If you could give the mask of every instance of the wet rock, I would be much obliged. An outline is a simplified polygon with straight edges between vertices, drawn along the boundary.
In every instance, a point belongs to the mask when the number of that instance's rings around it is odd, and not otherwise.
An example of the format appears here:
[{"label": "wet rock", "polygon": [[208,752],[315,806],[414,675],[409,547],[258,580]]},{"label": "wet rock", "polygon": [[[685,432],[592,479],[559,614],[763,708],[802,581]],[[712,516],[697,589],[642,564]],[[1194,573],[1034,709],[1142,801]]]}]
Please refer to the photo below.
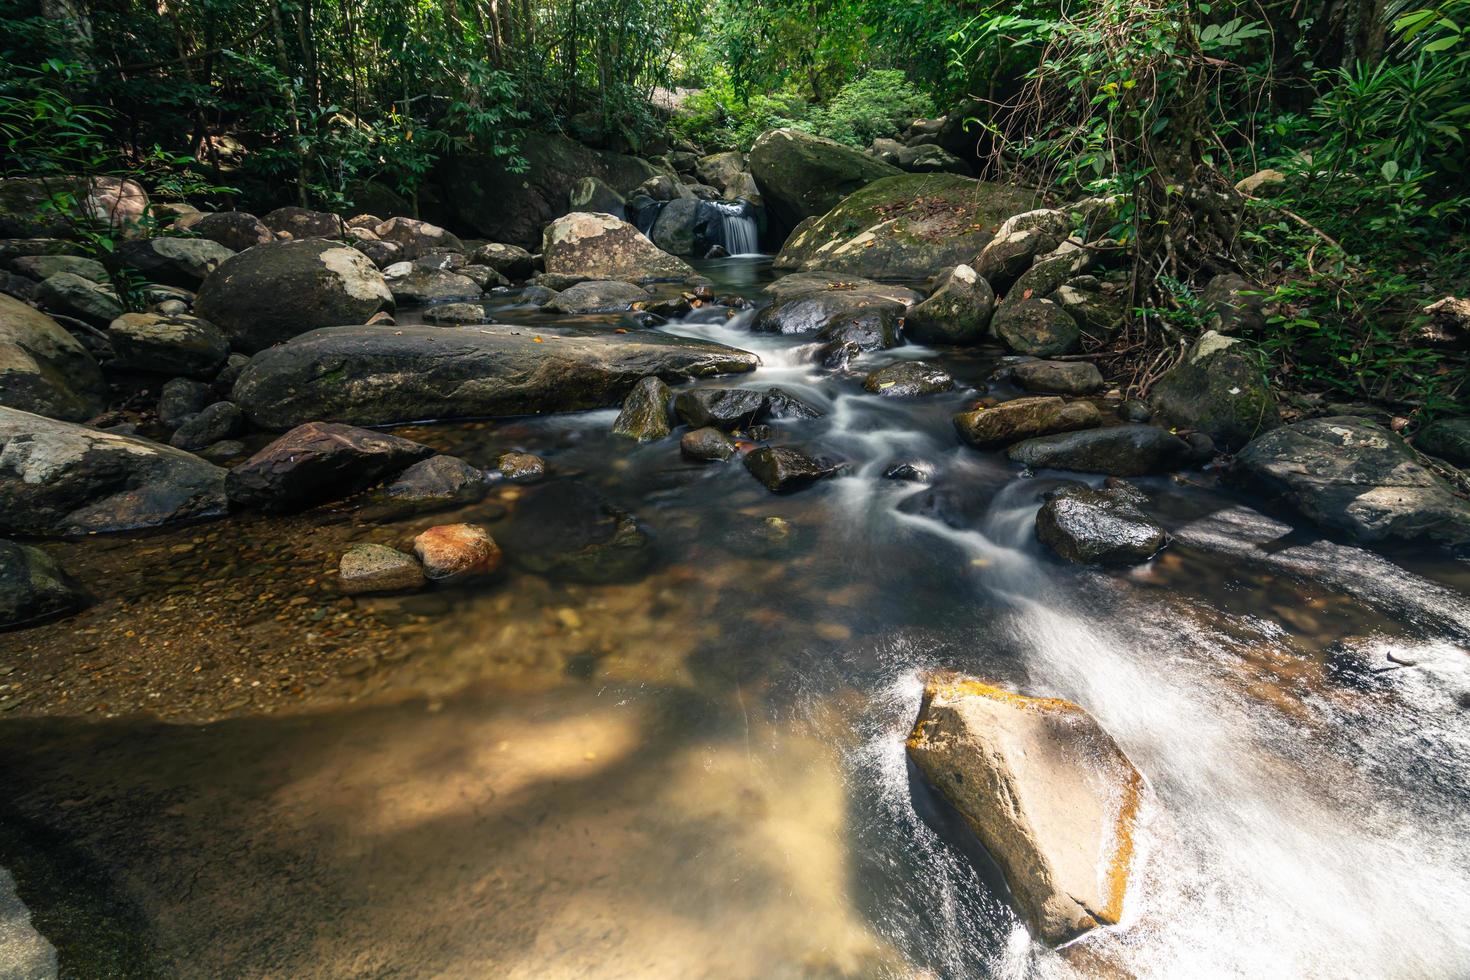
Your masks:
[{"label": "wet rock", "polygon": [[1152,412],[1146,403],[1135,399],[1131,399],[1122,403],[1117,410],[1118,417],[1127,422],[1146,423],[1152,419]]},{"label": "wet rock", "polygon": [[1470,467],[1470,418],[1440,418],[1429,423],[1415,436],[1414,445],[1420,451],[1440,458],[1460,467]]},{"label": "wet rock", "polygon": [[470,255],[471,264],[487,266],[508,279],[518,281],[530,278],[535,272],[532,256],[527,250],[514,245],[499,243],[487,243],[476,248]]},{"label": "wet rock", "polygon": [[185,420],[172,435],[170,443],[173,447],[190,451],[196,451],[243,433],[245,426],[243,415],[235,405],[226,401],[220,401],[206,407],[197,414]]},{"label": "wet rock", "polygon": [[650,295],[647,290],[627,282],[612,280],[591,280],[577,283],[563,290],[546,308],[553,311],[571,314],[618,312],[629,310],[634,303],[646,301]]},{"label": "wet rock", "polygon": [[377,311],[394,307],[393,295],[378,269],[360,252],[350,246],[324,241],[279,242],[251,248],[225,261],[202,285],[195,302],[195,314],[221,328],[237,351],[252,353],[322,326],[361,323]]},{"label": "wet rock", "polygon": [[212,272],[233,255],[234,251],[216,242],[203,238],[158,237],[125,242],[118,246],[119,259],[127,266],[136,270],[151,282],[191,289],[196,289]]},{"label": "wet rock", "polygon": [[214,378],[229,356],[229,344],[223,333],[211,323],[189,315],[165,315],[150,313],[125,313],[109,324],[108,335],[115,353],[114,368],[205,379]]},{"label": "wet rock", "polygon": [[954,267],[937,290],[927,299],[911,308],[905,317],[905,334],[916,342],[931,344],[973,344],[983,339],[992,317],[995,297],[990,285],[969,266],[964,264]]},{"label": "wet rock", "polygon": [[737,453],[737,447],[734,441],[717,427],[702,427],[685,432],[680,440],[680,451],[684,457],[692,460],[706,462],[728,460]]},{"label": "wet rock", "polygon": [[1264,309],[1267,290],[1235,273],[1222,273],[1211,278],[1202,291],[1200,297],[1201,304],[1208,312],[1208,327],[1222,335],[1259,334],[1265,329],[1266,321]]},{"label": "wet rock", "polygon": [[1163,527],[1143,512],[1140,506],[1146,498],[1138,489],[1121,481],[1111,481],[1102,490],[1080,485],[1065,487],[1050,495],[1038,513],[1035,521],[1038,539],[1059,556],[1073,563],[1130,564],[1147,561],[1166,545],[1168,536]]},{"label": "wet rock", "polygon": [[491,322],[482,303],[455,302],[436,305],[424,310],[422,317],[426,322],[439,325],[454,326],[469,324],[482,324]]},{"label": "wet rock", "polygon": [[11,266],[17,272],[37,281],[41,281],[58,274],[67,273],[76,275],[95,283],[107,283],[109,278],[105,267],[99,261],[76,255],[33,255],[20,257],[13,260]]},{"label": "wet rock", "polygon": [[932,467],[928,464],[920,461],[908,460],[900,460],[888,464],[883,471],[883,478],[902,482],[927,483],[933,479]]},{"label": "wet rock", "polygon": [[1133,835],[1143,780],[1115,743],[1082,708],[1066,700],[1023,697],[976,680],[951,675],[934,678],[927,684],[915,727],[907,742],[908,754],[927,779],[956,809],[998,865],[1035,938],[1052,946],[1063,943],[1099,926],[1119,922],[1133,862]]},{"label": "wet rock", "polygon": [[764,447],[747,454],[744,460],[747,470],[773,493],[790,493],[806,488],[820,480],[835,476],[843,469],[842,465],[829,459],[810,456],[798,450],[785,447]]},{"label": "wet rock", "polygon": [[1277,426],[1280,422],[1279,411],[1259,359],[1250,355],[1238,341],[1212,331],[1204,333],[1181,361],[1159,378],[1150,393],[1150,403],[1157,417],[1170,425],[1202,431],[1228,450],[1238,449],[1256,436]]},{"label": "wet rock", "polygon": [[460,239],[443,228],[425,221],[402,216],[390,218],[374,227],[374,231],[379,240],[399,245],[400,251],[400,260],[412,261],[422,256],[438,252],[462,253],[465,249]]},{"label": "wet rock", "polygon": [[296,241],[308,239],[341,239],[345,229],[345,223],[338,215],[294,206],[287,206],[272,211],[261,218],[262,223],[274,233],[283,234]]},{"label": "wet rock", "polygon": [[407,468],[411,464],[433,455],[433,450],[418,443],[384,433],[333,423],[310,422],[292,429],[231,470],[226,487],[232,504],[275,512],[289,512],[353,494]]},{"label": "wet rock", "polygon": [[645,573],[654,558],[650,540],[634,518],[602,496],[594,487],[580,481],[561,480],[549,483],[533,491],[520,501],[507,527],[498,532],[512,561],[530,571],[557,580],[593,584],[632,581]]},{"label": "wet rock", "polygon": [[[50,555],[38,548],[6,540],[0,540],[0,628],[12,627],[74,611],[86,604],[87,597],[80,585],[66,573]],[[0,968],[4,968],[4,958],[0,955]]]},{"label": "wet rock", "polygon": [[1101,413],[1089,402],[1066,403],[1059,397],[1038,396],[1013,399],[988,408],[959,413],[952,418],[958,433],[965,442],[978,448],[995,448],[1033,437],[1096,427],[1101,424]]},{"label": "wet rock", "polygon": [[671,382],[753,370],[759,360],[754,355],[718,344],[654,332],[547,328],[538,332],[521,327],[490,325],[445,329],[428,326],[387,329],[367,326],[331,328],[316,331],[257,355],[236,383],[233,399],[258,426],[278,429],[320,418],[372,425],[429,418],[452,419],[583,410],[617,405],[639,380],[651,374]]},{"label": "wet rock", "polygon": [[693,428],[712,427],[725,430],[735,429],[752,424],[764,416],[768,408],[766,393],[755,389],[699,388],[681,392],[674,398],[674,410],[683,423]]},{"label": "wet rock", "polygon": [[667,385],[659,378],[650,376],[640,380],[625,398],[620,412],[612,427],[612,433],[644,442],[657,441],[667,437],[671,432],[669,408],[672,394]]},{"label": "wet rock", "polygon": [[954,379],[941,369],[921,361],[900,361],[869,373],[864,380],[864,389],[871,393],[892,397],[908,397],[940,393],[952,390],[955,386]]},{"label": "wet rock", "polygon": [[826,214],[850,194],[881,178],[899,175],[900,171],[851,147],[795,129],[782,128],[767,132],[756,141],[749,155],[750,171],[775,222],[781,230],[792,229],[805,218]]},{"label": "wet rock", "polygon": [[209,385],[188,378],[174,378],[165,383],[161,389],[157,412],[160,423],[171,431],[176,429],[188,419],[201,412],[217,398]]},{"label": "wet rock", "polygon": [[99,325],[108,323],[124,312],[116,294],[110,287],[100,285],[73,273],[58,273],[41,282],[35,291],[35,299],[47,311],[76,318]]},{"label": "wet rock", "polygon": [[792,334],[815,333],[837,316],[872,308],[890,309],[897,316],[922,299],[919,294],[908,288],[878,283],[862,278],[833,276],[822,273],[799,273],[784,277],[764,289],[775,300],[757,315],[750,329],[761,332]]},{"label": "wet rock", "polygon": [[886,279],[924,280],[944,269],[973,261],[1005,219],[1034,205],[1034,193],[1009,185],[974,180],[951,174],[903,174],[874,181],[846,197],[815,221],[793,232],[774,261],[776,270],[814,270]]},{"label": "wet rock", "polygon": [[46,536],[127,530],[219,515],[225,511],[225,471],[185,452],[134,437],[110,433],[7,408],[0,408],[0,532]]},{"label": "wet rock", "polygon": [[217,243],[236,252],[275,241],[274,233],[254,215],[243,212],[216,212],[191,218],[185,226],[175,225],[176,230],[186,230],[200,237]]},{"label": "wet rock", "polygon": [[501,549],[485,529],[475,525],[461,523],[431,527],[414,538],[414,552],[422,564],[424,575],[431,581],[447,584],[492,574],[499,569],[502,559]]},{"label": "wet rock", "polygon": [[1013,461],[1034,469],[1050,468],[1122,476],[1134,476],[1170,471],[1182,465],[1192,453],[1187,443],[1165,430],[1149,425],[1125,424],[1106,428],[1098,428],[1033,438],[1011,446],[1006,455]]},{"label": "wet rock", "polygon": [[1066,238],[1071,224],[1065,213],[1049,209],[1037,209],[1010,216],[1000,226],[993,237],[981,250],[974,263],[975,271],[997,290],[1008,291],[1015,282],[1032,264],[1037,257],[1051,252]]},{"label": "wet rock", "polygon": [[538,481],[546,476],[547,468],[545,461],[540,457],[533,454],[517,452],[501,454],[497,461],[497,469],[504,478],[512,482],[524,483]]},{"label": "wet rock", "polygon": [[1103,386],[1103,379],[1097,367],[1092,362],[1065,362],[1039,360],[1023,362],[1015,365],[1012,370],[1015,381],[1026,390],[1039,393],[1074,395],[1084,395],[1099,391]]},{"label": "wet rock", "polygon": [[722,191],[726,190],[737,178],[747,170],[747,156],[739,151],[726,151],[700,157],[695,166],[695,172],[701,181]]},{"label": "wet rock", "polygon": [[0,295],[0,405],[70,421],[82,421],[100,412],[105,406],[108,389],[100,369],[92,355],[52,318],[8,295]]},{"label": "wet rock", "polygon": [[456,274],[472,280],[484,291],[509,287],[510,283],[508,279],[486,266],[467,264],[457,268]]},{"label": "wet rock", "polygon": [[1034,297],[1003,303],[991,319],[994,332],[1013,352],[1040,357],[1050,357],[1070,353],[1076,350],[1080,343],[1080,330],[1073,318],[1050,299]]},{"label": "wet rock", "polygon": [[395,302],[399,304],[417,305],[451,303],[478,299],[483,293],[481,287],[471,278],[452,272],[424,267],[416,264],[400,262],[384,270],[383,276]]},{"label": "wet rock", "polygon": [[483,499],[488,489],[484,472],[455,456],[435,455],[409,466],[390,482],[370,495],[363,510],[364,516],[370,519],[387,519],[417,513],[451,508],[476,503]]},{"label": "wet rock", "polygon": [[1079,276],[1068,280],[1048,297],[1070,315],[1076,322],[1084,335],[1099,341],[1110,340],[1118,334],[1124,325],[1128,310],[1126,299],[1126,284],[1110,281],[1101,281],[1089,276]]},{"label": "wet rock", "polygon": [[1428,540],[1456,546],[1470,541],[1470,503],[1454,494],[1446,482],[1421,464],[1400,436],[1365,419],[1347,416],[1308,420],[1283,426],[1256,438],[1236,455],[1237,475],[1277,496],[1319,525],[1349,533],[1367,542]]},{"label": "wet rock", "polygon": [[803,533],[802,527],[782,517],[749,515],[735,511],[722,516],[716,532],[717,539],[722,546],[735,554],[753,558],[776,559],[789,557],[808,542],[810,535]]},{"label": "wet rock", "polygon": [[817,332],[815,339],[821,344],[816,355],[817,362],[831,368],[844,368],[849,361],[860,353],[892,348],[897,345],[901,317],[898,311],[890,307],[871,307],[851,313],[845,313],[834,316]]},{"label": "wet rock", "polygon": [[693,275],[695,271],[682,260],[661,250],[629,223],[614,215],[589,212],[575,212],[552,221],[545,230],[542,246],[546,272],[551,274],[574,275],[592,279],[639,283],[662,280],[681,280]]},{"label": "wet rock", "polygon": [[385,545],[368,543],[352,545],[339,561],[339,589],[346,594],[410,591],[423,587],[426,579],[422,567],[413,557]]},{"label": "wet rock", "polygon": [[766,418],[780,420],[807,420],[823,417],[825,413],[820,409],[778,386],[774,386],[766,390]]}]

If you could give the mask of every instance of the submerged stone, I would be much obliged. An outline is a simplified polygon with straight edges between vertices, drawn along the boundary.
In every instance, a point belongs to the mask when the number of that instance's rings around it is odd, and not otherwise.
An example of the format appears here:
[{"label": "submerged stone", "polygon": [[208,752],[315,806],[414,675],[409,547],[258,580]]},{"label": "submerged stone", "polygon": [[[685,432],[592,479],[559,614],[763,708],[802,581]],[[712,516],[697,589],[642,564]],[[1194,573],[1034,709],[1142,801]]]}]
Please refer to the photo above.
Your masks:
[{"label": "submerged stone", "polygon": [[484,529],[476,525],[462,523],[430,527],[414,539],[414,552],[422,564],[425,576],[432,581],[443,583],[459,582],[470,578],[491,575],[501,566],[501,549]]},{"label": "submerged stone", "polygon": [[527,494],[518,504],[505,528],[497,531],[511,560],[527,570],[556,580],[592,584],[630,581],[645,574],[654,557],[650,539],[635,519],[583,481],[561,480],[549,483]]},{"label": "submerged stone", "polygon": [[49,554],[36,547],[0,539],[0,628],[15,626],[73,611],[86,603],[86,594]]},{"label": "submerged stone", "polygon": [[339,563],[339,587],[344,594],[356,594],[413,590],[424,586],[425,576],[419,563],[411,556],[385,545],[367,543],[354,545],[343,555]]},{"label": "submerged stone", "polygon": [[232,503],[277,512],[292,511],[351,495],[434,454],[431,448],[389,434],[338,424],[313,422],[294,428],[230,471],[227,488]]}]

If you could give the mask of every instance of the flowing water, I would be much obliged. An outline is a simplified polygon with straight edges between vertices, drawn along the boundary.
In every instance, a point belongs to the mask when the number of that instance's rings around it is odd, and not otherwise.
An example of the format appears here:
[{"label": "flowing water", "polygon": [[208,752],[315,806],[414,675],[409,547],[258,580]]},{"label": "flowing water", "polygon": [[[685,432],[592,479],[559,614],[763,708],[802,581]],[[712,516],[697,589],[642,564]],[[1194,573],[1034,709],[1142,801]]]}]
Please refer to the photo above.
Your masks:
[{"label": "flowing water", "polygon": [[[350,540],[398,542],[429,522],[515,519],[515,487],[471,508],[384,529],[337,510],[293,520],[233,519],[217,541],[185,528],[113,545],[78,542],[67,562],[126,593],[67,622],[0,637],[0,649],[44,689],[38,658],[103,664],[98,689],[70,680],[53,718],[25,707],[0,715],[0,855],[63,956],[105,975],[297,977],[1464,977],[1470,969],[1470,572],[1441,554],[1379,554],[1321,536],[1201,471],[1139,481],[1175,541],[1155,562],[1122,572],[1075,569],[1045,556],[1031,529],[1040,494],[1066,474],[1024,474],[999,455],[958,446],[948,418],[981,395],[1013,393],[992,378],[997,352],[901,349],[862,358],[862,368],[916,356],[944,363],[960,384],[953,394],[907,401],[864,394],[860,378],[817,371],[803,338],[760,335],[716,308],[661,329],[733,344],[762,356],[756,375],[708,384],[778,385],[823,408],[822,420],[778,423],[775,441],[845,458],[846,474],[791,497],[772,497],[739,466],[686,464],[671,441],[636,446],[607,436],[614,412],[402,429],[483,466],[509,448],[543,453],[559,478],[589,481],[644,522],[659,556],[647,577],[605,586],[562,585],[514,570],[493,585],[398,599],[318,600],[292,611]],[[1095,714],[1148,780],[1124,923],[1055,952],[1032,944],[974,841],[914,775],[903,752],[927,670],[958,668],[1025,692],[1071,698]],[[260,658],[227,706],[157,721],[115,709],[119,685],[169,692],[209,695],[212,644]],[[757,259],[706,263],[721,287],[754,295],[769,273]],[[307,672],[314,663],[334,675],[298,704],[271,685],[277,671]],[[143,679],[117,671],[132,644],[164,650]],[[927,485],[882,478],[892,462],[910,461],[933,476]]]}]

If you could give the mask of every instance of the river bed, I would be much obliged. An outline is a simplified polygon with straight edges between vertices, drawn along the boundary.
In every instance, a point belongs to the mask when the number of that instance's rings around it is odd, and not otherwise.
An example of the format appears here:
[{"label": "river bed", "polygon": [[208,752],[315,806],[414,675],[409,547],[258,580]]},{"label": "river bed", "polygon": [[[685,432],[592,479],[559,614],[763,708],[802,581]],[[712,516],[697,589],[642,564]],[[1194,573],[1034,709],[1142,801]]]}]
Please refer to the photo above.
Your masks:
[{"label": "river bed", "polygon": [[[396,597],[339,597],[333,580],[337,557],[354,541],[401,545],[432,523],[511,523],[525,488],[501,484],[479,505],[388,523],[365,521],[348,503],[289,518],[254,517],[62,544],[56,550],[99,600],[74,618],[0,637],[0,858],[74,976],[263,977],[1458,977],[1470,972],[1470,597],[1470,566],[1430,551],[1381,554],[1328,538],[1201,470],[1137,481],[1176,540],[1152,563],[1119,572],[1070,567],[1045,554],[1031,531],[1041,492],[1074,474],[1034,473],[957,443],[949,417],[980,396],[1016,393],[993,376],[1001,351],[903,348],[863,356],[848,376],[812,365],[807,339],[750,333],[748,315],[704,309],[662,330],[729,343],[763,358],[756,374],[701,383],[785,388],[825,410],[822,420],[777,422],[774,443],[822,451],[849,463],[844,475],[792,496],[772,496],[737,463],[702,465],[680,459],[675,439],[639,445],[608,435],[615,411],[394,429],[484,467],[510,449],[542,454],[557,480],[585,481],[640,519],[656,552],[646,576],[606,585],[565,584],[512,568],[492,584]],[[1056,952],[1034,945],[952,814],[914,776],[903,752],[927,670],[958,668],[1026,693],[1075,699],[1110,732],[1147,779],[1137,866],[1122,923]],[[906,401],[864,393],[861,374],[896,359],[920,357],[944,366],[959,382],[953,393]],[[755,296],[770,276],[765,259],[739,258],[702,263],[719,288]],[[928,484],[883,478],[902,460],[930,473]],[[539,313],[497,310],[504,322],[546,322]]]}]

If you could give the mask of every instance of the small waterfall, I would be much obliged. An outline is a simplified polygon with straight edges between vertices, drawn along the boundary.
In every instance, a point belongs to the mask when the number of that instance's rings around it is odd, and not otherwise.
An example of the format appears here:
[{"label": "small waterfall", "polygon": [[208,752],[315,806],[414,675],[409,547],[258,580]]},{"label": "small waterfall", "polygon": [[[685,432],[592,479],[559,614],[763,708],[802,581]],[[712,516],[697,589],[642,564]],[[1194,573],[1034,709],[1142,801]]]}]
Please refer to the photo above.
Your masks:
[{"label": "small waterfall", "polygon": [[720,214],[720,243],[730,255],[745,255],[759,253],[759,234],[752,207],[748,202],[741,200],[708,202]]}]

